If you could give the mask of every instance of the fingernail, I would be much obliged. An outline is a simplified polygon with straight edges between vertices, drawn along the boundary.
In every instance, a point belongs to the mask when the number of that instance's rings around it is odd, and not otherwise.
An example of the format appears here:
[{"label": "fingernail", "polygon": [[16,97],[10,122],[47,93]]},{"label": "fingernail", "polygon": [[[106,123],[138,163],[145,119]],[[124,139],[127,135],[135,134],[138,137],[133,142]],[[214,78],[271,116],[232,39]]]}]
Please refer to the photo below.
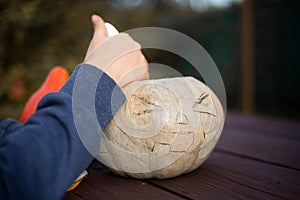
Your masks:
[{"label": "fingernail", "polygon": [[92,22],[96,25],[97,23],[98,25],[99,19],[97,15],[92,15]]}]

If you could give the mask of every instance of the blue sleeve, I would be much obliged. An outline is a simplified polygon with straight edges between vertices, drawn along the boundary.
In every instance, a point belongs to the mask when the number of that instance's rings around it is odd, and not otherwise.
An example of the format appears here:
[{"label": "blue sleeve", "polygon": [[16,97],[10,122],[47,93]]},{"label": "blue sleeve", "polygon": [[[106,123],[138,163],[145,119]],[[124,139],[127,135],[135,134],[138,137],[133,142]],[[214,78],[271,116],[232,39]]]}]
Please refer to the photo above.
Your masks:
[{"label": "blue sleeve", "polygon": [[[92,83],[93,77],[101,77],[96,86],[95,103],[94,107],[96,112],[98,122],[101,128],[105,128],[117,110],[125,102],[125,97],[121,90],[111,78],[101,71],[90,65],[84,64],[80,64],[75,70],[67,82],[59,92],[46,95],[39,103],[37,111],[25,124],[9,119],[0,123],[0,199],[61,199],[67,189],[82,171],[87,168],[92,161],[93,157],[80,140],[74,121],[74,115],[72,108],[74,109],[74,89],[79,71],[83,72],[86,80],[85,87],[92,87]],[[84,109],[86,102],[81,102],[76,106]],[[110,102],[114,94],[114,103]]]}]

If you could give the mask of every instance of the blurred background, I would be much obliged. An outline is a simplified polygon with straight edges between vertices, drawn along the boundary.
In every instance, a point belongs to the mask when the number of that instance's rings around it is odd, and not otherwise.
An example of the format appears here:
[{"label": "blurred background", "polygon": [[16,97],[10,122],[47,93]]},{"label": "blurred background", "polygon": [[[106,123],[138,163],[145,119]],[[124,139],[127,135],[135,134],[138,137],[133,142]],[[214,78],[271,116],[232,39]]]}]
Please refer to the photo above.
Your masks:
[{"label": "blurred background", "polygon": [[[54,0],[48,1],[44,0],[0,0],[0,120],[9,117],[18,119],[24,105],[29,97],[42,83],[50,69],[57,65],[64,66],[71,73],[75,66],[83,60],[90,39],[92,35],[91,14],[96,13],[115,26],[121,31],[139,27],[156,26],[174,29],[188,35],[200,43],[211,56],[219,68],[226,88],[229,111],[294,119],[300,119],[300,86],[298,82],[300,73],[299,58],[299,34],[299,1],[293,0],[131,0]],[[151,49],[143,51],[150,62],[157,62],[171,66],[184,75],[190,75],[201,78],[187,61],[169,52]]]}]

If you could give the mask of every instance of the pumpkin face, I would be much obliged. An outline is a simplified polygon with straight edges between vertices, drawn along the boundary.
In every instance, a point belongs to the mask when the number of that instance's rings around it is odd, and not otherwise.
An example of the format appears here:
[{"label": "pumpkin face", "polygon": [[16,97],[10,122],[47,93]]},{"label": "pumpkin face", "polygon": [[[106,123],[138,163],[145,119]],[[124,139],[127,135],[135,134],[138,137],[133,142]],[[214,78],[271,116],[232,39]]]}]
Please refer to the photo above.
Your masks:
[{"label": "pumpkin face", "polygon": [[224,123],[224,114],[221,104],[216,96],[206,85],[191,77],[163,79],[134,82],[123,88],[124,93],[126,94],[127,100],[104,131],[101,141],[100,149],[96,157],[101,162],[114,172],[119,175],[137,178],[168,178],[177,176],[191,171],[197,168],[208,158],[220,136]]}]

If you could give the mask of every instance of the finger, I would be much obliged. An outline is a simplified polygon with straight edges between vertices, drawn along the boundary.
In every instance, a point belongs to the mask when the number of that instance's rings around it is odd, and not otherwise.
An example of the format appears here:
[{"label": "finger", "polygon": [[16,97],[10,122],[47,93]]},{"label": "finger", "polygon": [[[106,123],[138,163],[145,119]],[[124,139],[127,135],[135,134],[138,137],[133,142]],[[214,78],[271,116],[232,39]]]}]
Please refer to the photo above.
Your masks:
[{"label": "finger", "polygon": [[92,15],[91,18],[91,20],[93,24],[94,30],[93,37],[89,45],[86,55],[86,57],[93,51],[95,47],[101,43],[107,37],[106,32],[105,26],[104,24],[104,20],[100,17],[97,15]]},{"label": "finger", "polygon": [[106,29],[104,23],[104,21],[100,16],[96,15],[92,15],[91,19],[94,27],[94,30],[93,39],[95,43],[100,42],[103,38],[107,37]]}]

